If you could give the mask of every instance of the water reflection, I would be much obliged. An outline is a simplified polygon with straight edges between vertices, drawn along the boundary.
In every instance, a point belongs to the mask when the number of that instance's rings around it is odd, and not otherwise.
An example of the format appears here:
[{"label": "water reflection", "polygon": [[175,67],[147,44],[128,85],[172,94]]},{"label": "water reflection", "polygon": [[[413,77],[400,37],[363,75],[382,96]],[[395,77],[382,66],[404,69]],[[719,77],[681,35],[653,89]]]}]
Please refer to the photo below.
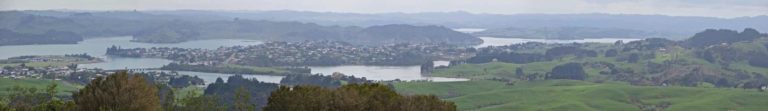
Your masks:
[{"label": "water reflection", "polygon": [[452,29],[455,31],[466,33],[470,34],[472,33],[484,31],[487,29],[477,28],[458,28],[456,29]]},{"label": "water reflection", "polygon": [[[178,74],[182,75],[197,76],[205,81],[206,85],[213,83],[214,83],[217,78],[221,78],[225,81],[227,81],[228,77],[236,75],[234,74],[214,73],[197,72],[185,71],[175,71],[179,73]],[[284,76],[261,75],[259,75],[243,74],[241,75],[245,78],[249,78],[256,79],[259,81],[270,83],[280,83],[280,82]],[[149,70],[152,71],[169,72],[171,71],[163,70]]]}]

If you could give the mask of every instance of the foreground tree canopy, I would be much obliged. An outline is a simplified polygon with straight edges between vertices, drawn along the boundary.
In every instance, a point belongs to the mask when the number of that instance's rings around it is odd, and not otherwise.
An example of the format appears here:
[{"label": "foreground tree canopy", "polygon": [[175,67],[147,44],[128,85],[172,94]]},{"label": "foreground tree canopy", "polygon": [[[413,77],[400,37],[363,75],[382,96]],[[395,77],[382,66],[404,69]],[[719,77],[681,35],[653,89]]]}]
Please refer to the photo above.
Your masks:
[{"label": "foreground tree canopy", "polygon": [[73,94],[74,101],[77,105],[77,109],[83,111],[111,110],[112,111],[154,111],[161,110],[161,106],[159,98],[157,95],[158,89],[152,85],[139,75],[130,75],[124,71],[120,71],[105,78],[100,77],[96,78],[78,92]]},{"label": "foreground tree canopy", "polygon": [[422,95],[408,96],[399,95],[389,87],[381,84],[349,84],[336,89],[324,88],[316,86],[309,86],[281,87],[272,93],[270,97],[267,106],[263,109],[266,111],[455,111],[456,107],[453,102],[441,101],[437,96],[424,96]]}]

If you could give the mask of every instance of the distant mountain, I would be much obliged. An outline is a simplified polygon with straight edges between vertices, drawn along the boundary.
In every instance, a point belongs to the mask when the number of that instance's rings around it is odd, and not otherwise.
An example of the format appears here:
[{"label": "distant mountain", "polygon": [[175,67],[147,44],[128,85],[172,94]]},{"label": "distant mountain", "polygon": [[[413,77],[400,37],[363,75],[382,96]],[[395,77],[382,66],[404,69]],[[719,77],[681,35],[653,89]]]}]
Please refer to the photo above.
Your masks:
[{"label": "distant mountain", "polygon": [[483,41],[477,38],[467,34],[459,32],[454,31],[448,28],[439,26],[419,26],[405,25],[400,24],[396,25],[392,25],[372,26],[364,29],[358,32],[363,36],[356,37],[352,39],[358,40],[369,43],[374,43],[382,41],[386,41],[383,43],[398,43],[409,42],[416,43],[419,41],[427,41],[431,43],[447,43],[451,44],[474,45],[479,44],[483,42]]},{"label": "distant mountain", "polygon": [[682,39],[703,29],[712,28],[717,28],[737,30],[742,28],[749,27],[759,30],[768,30],[768,16],[762,16],[731,18],[697,17],[689,16],[640,15],[624,14],[514,14],[510,15],[498,14],[478,14],[463,12],[407,13],[391,13],[369,14],[345,13],[319,12],[293,11],[207,11],[186,10],[182,11],[152,11],[147,13],[159,14],[211,20],[233,19],[235,18],[257,20],[282,21],[295,21],[316,23],[322,25],[360,26],[364,27],[377,25],[396,24],[429,25],[439,25],[454,28],[479,28],[492,29],[514,27],[534,28],[549,27],[582,27],[603,28],[635,30],[655,33],[672,34],[676,38]]},{"label": "distant mountain", "polygon": [[716,28],[736,30],[749,27],[759,30],[768,30],[768,16],[762,16],[731,18],[700,17],[686,16],[644,15],[620,14],[514,14],[510,15],[500,14],[478,14],[463,12],[439,12],[417,13],[388,13],[370,14],[348,13],[317,12],[299,11],[212,11],[190,10],[179,10],[175,11],[51,11],[24,11],[24,13],[43,16],[62,17],[70,17],[74,12],[95,17],[116,18],[128,20],[142,20],[146,19],[157,20],[171,20],[175,19],[189,21],[215,21],[239,19],[313,23],[326,26],[353,26],[366,27],[378,25],[397,24],[426,25],[438,25],[453,28],[474,28],[497,29],[512,27],[533,28],[560,27],[583,27],[633,30],[671,35],[671,39],[683,39],[703,29]]},{"label": "distant mountain", "polygon": [[[322,38],[322,40],[344,40],[355,41],[352,36],[359,38],[370,38],[376,35],[366,35],[360,32],[367,27],[395,24],[406,24],[418,26],[425,26],[436,25],[451,28],[481,28],[490,29],[483,35],[518,36],[527,36],[565,39],[614,37],[643,38],[657,37],[672,39],[683,39],[703,29],[711,28],[736,30],[748,27],[758,30],[768,30],[768,16],[762,16],[731,18],[698,17],[678,16],[644,15],[590,14],[518,14],[512,15],[490,14],[477,14],[462,12],[432,13],[391,13],[369,14],[314,12],[290,11],[211,11],[181,10],[179,11],[8,11],[0,12],[0,28],[26,33],[43,33],[49,30],[68,31],[88,37],[136,35],[145,37],[138,37],[136,41],[149,42],[179,42],[188,39],[229,38],[256,38],[270,40],[306,40],[310,38]],[[162,38],[145,38],[150,36],[156,36]],[[424,41],[433,41],[438,39],[424,39]],[[408,37],[408,41],[417,39]],[[183,36],[175,37],[178,33]],[[450,39],[454,41],[463,39]],[[392,39],[390,41],[402,41]]]},{"label": "distant mountain", "polygon": [[124,36],[133,34],[135,42],[168,43],[180,42],[203,39],[222,39],[229,38],[286,41],[322,40],[344,41],[355,44],[370,45],[375,45],[401,43],[442,43],[462,45],[475,45],[483,42],[479,39],[463,33],[453,31],[448,28],[439,26],[384,25],[365,28],[353,26],[327,26],[310,23],[287,21],[278,22],[262,20],[234,19],[209,19],[177,15],[162,15],[132,11],[104,12],[68,12],[46,11],[6,11],[0,13],[0,29],[5,29],[17,32],[32,33],[44,33],[49,30],[54,30],[66,32],[70,32],[88,37]]},{"label": "distant mountain", "polygon": [[142,42],[163,43],[183,42],[189,40],[224,38],[256,39],[261,40],[284,41],[324,40],[335,41],[341,41],[361,45],[378,45],[402,43],[443,43],[461,45],[476,45],[482,43],[480,39],[467,34],[454,31],[448,28],[437,26],[419,26],[396,24],[398,25],[391,25],[373,26],[365,28],[356,27],[322,26],[310,23],[288,22],[277,22],[244,20],[238,20],[234,21],[194,22],[172,22],[155,27],[146,29],[134,34],[134,41]]},{"label": "distant mountain", "polygon": [[5,29],[0,29],[0,46],[7,45],[15,45],[38,44],[74,44],[84,39],[81,36],[70,32],[54,31],[49,31],[42,34],[32,34],[20,33]]},{"label": "distant mountain", "polygon": [[[152,18],[153,19],[178,19],[200,21],[211,21],[241,19],[291,22],[294,21],[312,23],[328,26],[338,25],[343,26],[353,26],[366,27],[378,25],[397,24],[426,25],[438,25],[453,28],[476,28],[495,29],[513,27],[533,28],[552,27],[581,27],[602,28],[635,30],[647,32],[669,34],[681,39],[698,32],[702,29],[715,28],[738,30],[746,27],[750,27],[759,30],[768,30],[768,16],[762,16],[731,18],[697,17],[687,16],[643,15],[621,14],[514,14],[510,15],[498,14],[478,14],[463,12],[440,12],[418,13],[389,13],[369,14],[347,13],[294,11],[211,11],[189,10],[181,10],[177,11],[144,11],[140,12],[130,11],[110,11],[106,12],[86,11],[77,11],[83,13],[88,13],[92,16],[99,17],[111,17],[131,20]],[[50,11],[24,11],[28,13],[37,15],[67,17],[72,12]]]},{"label": "distant mountain", "polygon": [[549,27],[529,28],[525,28],[509,27],[511,28],[489,29],[484,31],[472,33],[472,35],[479,36],[495,37],[514,38],[522,38],[545,39],[574,39],[597,38],[670,38],[675,37],[671,34],[668,34],[656,32],[649,32],[637,30],[628,29],[610,28],[603,28],[581,27]]},{"label": "distant mountain", "polygon": [[87,13],[70,13],[66,16],[53,16],[35,15],[20,11],[0,11],[0,29],[6,29],[22,33],[41,34],[51,30],[76,33],[85,37],[123,36],[129,35],[147,27],[155,26],[160,23],[169,21],[171,20],[138,20],[118,19],[95,16]]}]

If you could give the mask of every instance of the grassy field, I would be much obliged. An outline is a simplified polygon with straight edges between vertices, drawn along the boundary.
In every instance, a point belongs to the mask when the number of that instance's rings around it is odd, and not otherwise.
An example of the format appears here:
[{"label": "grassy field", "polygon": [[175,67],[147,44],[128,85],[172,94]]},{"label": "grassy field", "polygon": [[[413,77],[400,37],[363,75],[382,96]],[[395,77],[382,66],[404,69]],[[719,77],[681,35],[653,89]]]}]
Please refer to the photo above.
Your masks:
[{"label": "grassy field", "polygon": [[586,111],[595,110],[618,111],[627,111],[656,108],[673,111],[685,110],[690,111],[718,111],[739,110],[752,111],[768,109],[768,92],[760,92],[752,90],[714,88],[668,87],[634,86],[618,83],[605,83],[599,84],[581,81],[565,80],[547,80],[549,81],[519,82],[514,85],[507,85],[501,82],[489,81],[473,81],[433,83],[426,82],[396,83],[395,88],[400,92],[406,94],[434,94],[446,100],[455,102],[460,110],[500,111],[539,110],[551,110]]},{"label": "grassy field", "polygon": [[196,86],[192,85],[194,86],[189,86],[184,88],[176,89],[174,91],[175,97],[178,98],[182,98],[186,97],[190,94],[195,94],[191,96],[198,96],[203,95],[205,87],[200,87]]},{"label": "grassy field", "polygon": [[[545,74],[549,72],[556,66],[573,62],[582,63],[592,63],[601,62],[613,64],[622,69],[630,69],[636,72],[645,74],[649,70],[646,64],[651,63],[663,64],[663,61],[667,61],[673,59],[685,61],[691,64],[696,64],[709,69],[721,70],[721,65],[708,62],[707,61],[693,56],[692,52],[684,52],[675,51],[671,52],[657,52],[655,59],[644,59],[637,63],[631,63],[624,61],[618,61],[616,57],[605,57],[602,55],[595,57],[580,57],[571,56],[549,61],[543,61],[524,64],[497,62],[493,62],[477,64],[464,64],[448,67],[450,68],[437,69],[432,72],[432,76],[443,77],[465,78],[476,79],[503,78],[515,78],[515,71],[518,67],[522,68],[525,74],[532,74],[536,73],[541,74]],[[768,71],[768,68],[762,68],[751,66],[745,62],[740,62],[742,63],[732,64],[730,67],[734,69],[740,69],[749,72],[763,73]],[[588,73],[588,80],[601,79],[600,71],[611,71],[606,68],[584,66],[585,73]]]},{"label": "grassy field", "polygon": [[45,80],[35,79],[16,79],[0,78],[0,96],[3,96],[8,94],[10,89],[14,87],[14,86],[18,86],[26,88],[33,87],[38,89],[38,91],[43,91],[50,85],[54,82],[58,84],[57,89],[58,92],[57,95],[64,96],[69,96],[75,91],[76,91],[83,86],[74,85],[69,83],[65,83],[60,81]]},{"label": "grassy field", "polygon": [[[33,87],[36,88],[39,92],[43,92],[53,81],[51,80],[29,79],[14,79],[0,78],[0,97],[4,97],[10,93],[10,88],[18,86],[25,88]],[[58,84],[57,89],[58,93],[56,94],[59,96],[71,96],[73,91],[74,92],[84,87],[83,86],[70,84],[71,83],[66,83],[59,81],[55,81]],[[181,98],[185,97],[192,92],[198,96],[203,94],[205,87],[189,86],[189,87],[177,89],[174,92],[177,98]]]},{"label": "grassy field", "polygon": [[[522,67],[525,74],[531,74],[535,73],[544,74],[551,71],[555,66],[563,64],[568,63],[568,61],[546,61],[544,62],[537,62],[525,64],[519,64],[498,62],[494,62],[479,64],[464,64],[444,69],[438,69],[433,72],[431,76],[446,77],[463,78],[476,79],[503,78],[514,78],[515,74],[516,68]],[[585,71],[590,75],[597,75],[601,69],[594,69],[585,67]]]}]

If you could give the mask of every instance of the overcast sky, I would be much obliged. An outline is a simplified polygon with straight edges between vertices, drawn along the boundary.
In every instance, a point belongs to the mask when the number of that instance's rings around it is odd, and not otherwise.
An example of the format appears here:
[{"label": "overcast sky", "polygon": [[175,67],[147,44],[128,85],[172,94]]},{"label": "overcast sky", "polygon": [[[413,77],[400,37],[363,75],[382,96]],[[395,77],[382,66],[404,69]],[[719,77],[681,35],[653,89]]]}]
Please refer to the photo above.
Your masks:
[{"label": "overcast sky", "polygon": [[768,0],[0,0],[0,10],[37,10],[60,9],[85,10],[173,10],[182,9],[205,10],[287,10],[335,12],[372,13],[404,12],[408,13],[423,12],[440,12],[463,11],[477,13],[510,14],[531,13],[566,14],[579,13],[600,13],[623,14],[654,14],[680,16],[703,16],[728,18],[746,16],[768,15]]}]

